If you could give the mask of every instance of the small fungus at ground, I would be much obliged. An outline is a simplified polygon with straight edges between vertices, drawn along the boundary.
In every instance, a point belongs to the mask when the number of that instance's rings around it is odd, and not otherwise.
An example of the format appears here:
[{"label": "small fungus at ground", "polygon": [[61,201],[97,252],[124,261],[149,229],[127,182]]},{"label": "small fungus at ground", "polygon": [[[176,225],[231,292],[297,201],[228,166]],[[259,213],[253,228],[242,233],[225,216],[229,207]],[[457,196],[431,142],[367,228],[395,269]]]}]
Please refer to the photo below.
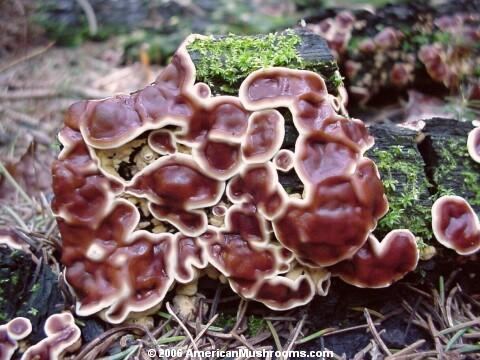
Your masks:
[{"label": "small fungus at ground", "polygon": [[377,47],[384,50],[398,47],[403,36],[402,32],[391,27],[386,27],[373,37],[373,41]]},{"label": "small fungus at ground", "polygon": [[74,351],[81,346],[81,331],[75,323],[74,318],[71,313],[66,312],[59,314],[55,314],[49,317],[45,323],[44,330],[47,337],[36,344],[27,349],[20,360],[44,360],[61,359],[66,352]]}]

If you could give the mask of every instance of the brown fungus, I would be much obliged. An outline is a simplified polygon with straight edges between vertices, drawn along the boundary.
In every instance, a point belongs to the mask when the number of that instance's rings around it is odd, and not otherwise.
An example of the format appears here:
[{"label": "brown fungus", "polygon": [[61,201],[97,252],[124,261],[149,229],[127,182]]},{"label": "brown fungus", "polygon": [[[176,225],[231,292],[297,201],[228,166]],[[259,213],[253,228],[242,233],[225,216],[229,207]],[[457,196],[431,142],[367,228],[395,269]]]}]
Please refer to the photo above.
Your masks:
[{"label": "brown fungus", "polygon": [[[62,240],[62,262],[66,266],[65,279],[78,298],[77,313],[83,316],[99,313],[110,323],[121,323],[129,314],[153,311],[158,308],[169,290],[176,284],[188,285],[204,273],[220,272],[219,280],[228,282],[233,290],[244,298],[259,301],[273,309],[282,310],[305,304],[316,294],[326,295],[330,282],[330,267],[357,261],[360,252],[370,252],[376,268],[384,267],[388,278],[364,280],[359,273],[363,285],[376,287],[398,279],[402,273],[394,263],[385,262],[382,254],[372,242],[371,234],[377,222],[387,211],[388,205],[376,165],[363,155],[374,143],[362,121],[337,115],[337,108],[327,90],[323,79],[314,72],[281,68],[265,68],[251,73],[241,84],[238,96],[213,96],[205,83],[195,83],[195,67],[185,47],[199,36],[193,35],[186,40],[154,83],[131,95],[74,104],[69,110],[59,138],[64,147],[53,167],[55,197],[52,206],[58,219]],[[285,136],[284,117],[275,109],[285,107],[291,111],[293,124],[299,134],[293,150],[281,149]],[[303,185],[303,194],[288,194],[280,182],[278,171],[295,171]],[[123,154],[111,171],[104,161],[105,151],[112,155],[117,151]],[[380,247],[402,246],[403,237],[389,236]],[[351,27],[354,19],[346,13],[336,19],[346,27]],[[127,175],[121,167],[134,168]]]},{"label": "brown fungus", "polygon": [[250,163],[263,163],[271,159],[279,150],[283,140],[285,131],[284,124],[284,118],[277,110],[266,110],[253,113],[249,120],[247,134],[242,145],[242,152],[245,162]]},{"label": "brown fungus", "polygon": [[285,149],[280,149],[282,150],[278,151],[273,160],[275,165],[277,169],[283,172],[287,172],[293,169],[294,163],[294,154],[291,150]]},{"label": "brown fungus", "polygon": [[350,259],[340,262],[329,269],[333,275],[339,276],[342,280],[357,287],[380,288],[388,286],[416,268],[419,257],[415,237],[409,230],[392,230],[380,243],[372,234],[364,246]]},{"label": "brown fungus", "polygon": [[232,289],[245,298],[252,299],[262,302],[269,307],[276,310],[284,310],[304,304],[310,301],[315,292],[314,284],[308,274],[300,274],[294,279],[283,276],[289,269],[293,258],[291,253],[280,246],[269,243],[265,220],[257,213],[253,207],[235,205],[229,208],[226,216],[225,227],[219,230],[213,227],[200,238],[207,244],[207,251],[209,262],[217,268],[228,280]]},{"label": "brown fungus", "polygon": [[446,247],[454,250],[461,255],[469,255],[477,252],[480,248],[480,224],[479,219],[475,212],[465,199],[461,197],[447,195],[436,200],[432,208],[432,224],[433,232],[437,240]]},{"label": "brown fungus", "polygon": [[275,235],[282,244],[293,252],[301,262],[311,266],[328,266],[350,257],[365,243],[370,232],[375,228],[377,220],[386,213],[388,206],[377,170],[373,162],[363,157],[363,153],[374,143],[364,124],[358,120],[336,116],[326,100],[326,88],[322,78],[312,72],[278,68],[255,71],[242,83],[239,94],[247,109],[254,110],[276,107],[288,107],[292,113],[294,123],[300,134],[295,147],[295,169],[305,187],[303,199],[289,199],[280,184],[276,185],[277,177],[267,168],[263,168],[264,175],[256,174],[242,177],[242,184],[231,183],[230,194],[247,192],[267,218],[272,218]]},{"label": "brown fungus", "polygon": [[211,178],[207,174],[203,174],[194,161],[186,155],[175,154],[171,156],[163,157],[150,166],[147,167],[133,178],[126,189],[126,193],[139,197],[145,197],[149,202],[150,211],[157,219],[168,221],[186,235],[197,236],[204,232],[207,226],[207,218],[205,213],[195,209],[208,207],[217,203],[224,192],[224,183]]},{"label": "brown fungus", "polygon": [[[194,84],[195,69],[186,49],[187,43],[194,40],[195,35],[186,41],[173,57],[172,62],[160,75],[155,83],[132,95],[96,101],[80,102],[70,108],[59,138],[64,147],[53,168],[55,198],[52,205],[57,216],[63,240],[62,262],[66,265],[65,278],[78,297],[77,312],[81,315],[89,315],[101,311],[108,322],[120,323],[132,312],[143,312],[155,308],[175,282],[186,283],[197,276],[197,269],[207,266],[201,245],[196,237],[207,229],[207,218],[204,209],[214,205],[220,200],[225,185],[223,181],[232,175],[242,162],[240,148],[246,134],[250,112],[244,109],[238,98],[223,96],[212,98],[206,84]],[[115,177],[101,166],[97,150],[113,150],[125,145],[147,131],[149,147],[158,154],[131,179]],[[154,233],[137,229],[141,217],[150,213],[159,223],[169,223],[171,227],[163,226],[166,232]],[[142,216],[134,204],[144,204],[143,198],[149,206],[142,209]],[[192,148],[191,154],[179,154],[180,147]],[[161,130],[168,126],[176,130]]]},{"label": "brown fungus", "polygon": [[67,352],[74,351],[81,346],[81,331],[75,323],[74,318],[70,313],[66,312],[61,314],[56,314],[49,317],[45,323],[44,330],[47,337],[26,350],[21,359],[22,360],[44,360],[59,359],[63,358],[63,354]]},{"label": "brown fungus", "polygon": [[6,324],[0,326],[0,360],[10,360],[18,347],[18,341],[25,339],[32,331],[32,326],[30,320],[26,318],[22,317],[18,317],[13,319]]},{"label": "brown fungus", "polygon": [[337,55],[345,52],[352,36],[352,32],[355,25],[356,19],[353,13],[349,11],[341,11],[333,18],[328,18],[322,21],[317,25],[308,25],[308,29],[322,36],[327,42],[329,46]]},{"label": "brown fungus", "polygon": [[149,146],[155,151],[161,155],[174,154],[177,150],[176,141],[172,132],[165,130],[158,130],[152,131],[149,135],[148,140]]},{"label": "brown fungus", "polygon": [[423,45],[418,52],[418,56],[420,60],[425,66],[429,74],[434,80],[439,81],[443,81],[446,77],[448,71],[447,66],[445,62],[443,50],[439,44],[431,44],[427,45]]},{"label": "brown fungus", "polygon": [[402,63],[396,62],[393,66],[390,72],[390,79],[393,85],[400,87],[406,86],[409,82],[413,80],[413,66],[407,63]]},{"label": "brown fungus", "polygon": [[384,50],[398,47],[403,36],[401,32],[391,27],[386,27],[380,31],[373,39],[374,42],[377,47]]}]

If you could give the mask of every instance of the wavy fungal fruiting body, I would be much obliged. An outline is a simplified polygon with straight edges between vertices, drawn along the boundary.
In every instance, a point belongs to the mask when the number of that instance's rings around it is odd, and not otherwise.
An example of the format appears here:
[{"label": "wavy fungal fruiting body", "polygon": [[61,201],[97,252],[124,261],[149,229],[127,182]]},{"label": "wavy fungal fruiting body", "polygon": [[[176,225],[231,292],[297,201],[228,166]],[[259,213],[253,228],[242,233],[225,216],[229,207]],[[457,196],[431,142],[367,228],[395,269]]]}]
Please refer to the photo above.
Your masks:
[{"label": "wavy fungal fruiting body", "polygon": [[[131,95],[74,104],[70,109],[59,137],[64,147],[53,167],[55,198],[53,202],[63,240],[62,260],[66,267],[66,280],[79,298],[77,313],[87,315],[100,311],[112,323],[122,322],[131,312],[142,312],[157,307],[175,283],[187,284],[214,268],[227,278],[232,289],[244,298],[260,301],[272,309],[288,309],[309,302],[316,293],[326,295],[332,272],[353,285],[375,287],[387,286],[415,268],[418,256],[413,235],[407,229],[393,232],[381,243],[370,236],[378,221],[387,211],[388,205],[375,163],[362,155],[374,143],[362,121],[338,116],[335,112],[322,78],[313,72],[280,68],[269,68],[252,72],[242,84],[238,96],[212,96],[207,84],[195,83],[195,68],[185,46],[199,36],[191,36],[184,42],[168,65],[153,84]],[[286,120],[276,108],[289,108],[299,134],[294,150],[282,149]],[[288,194],[279,181],[278,172],[295,171],[304,186],[304,194]],[[138,164],[136,170],[119,163],[119,158]],[[146,222],[155,225],[153,229],[142,226]],[[127,150],[136,145],[135,153]]]}]

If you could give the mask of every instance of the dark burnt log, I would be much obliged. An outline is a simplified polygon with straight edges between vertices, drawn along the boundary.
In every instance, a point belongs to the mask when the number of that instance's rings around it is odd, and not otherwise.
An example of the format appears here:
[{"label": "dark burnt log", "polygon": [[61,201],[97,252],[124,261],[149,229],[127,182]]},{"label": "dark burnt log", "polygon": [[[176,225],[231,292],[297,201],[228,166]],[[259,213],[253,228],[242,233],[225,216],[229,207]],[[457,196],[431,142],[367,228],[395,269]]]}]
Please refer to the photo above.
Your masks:
[{"label": "dark burnt log", "polygon": [[[32,324],[32,333],[27,339],[29,344],[34,344],[45,338],[44,325],[49,316],[68,310],[73,311],[73,300],[67,301],[62,290],[67,290],[61,285],[60,274],[53,272],[40,256],[38,264],[33,259],[31,254],[20,250],[14,250],[4,245],[0,245],[0,325],[20,316],[28,318]],[[94,317],[81,319],[81,326],[83,342],[86,343],[94,339],[104,332],[105,324]]]},{"label": "dark burnt log", "polygon": [[58,277],[41,259],[38,264],[33,260],[31,255],[25,252],[11,249],[3,245],[0,248],[0,316],[1,324],[19,316],[22,316],[30,319],[33,329],[29,341],[35,342],[41,340],[45,335],[43,332],[43,327],[46,319],[51,315],[65,310],[65,301],[59,286]]}]

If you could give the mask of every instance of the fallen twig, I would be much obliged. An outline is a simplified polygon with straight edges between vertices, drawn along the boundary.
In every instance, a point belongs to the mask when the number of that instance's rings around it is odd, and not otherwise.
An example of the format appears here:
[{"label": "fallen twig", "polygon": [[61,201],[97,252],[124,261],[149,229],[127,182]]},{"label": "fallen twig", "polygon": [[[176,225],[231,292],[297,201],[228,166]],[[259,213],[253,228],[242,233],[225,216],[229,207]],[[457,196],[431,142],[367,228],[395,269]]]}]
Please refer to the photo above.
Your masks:
[{"label": "fallen twig", "polygon": [[398,359],[401,355],[403,358],[403,356],[408,354],[414,351],[425,343],[425,341],[426,340],[422,339],[415,342],[401,350],[390,356],[386,358],[386,360],[393,359]]},{"label": "fallen twig", "polygon": [[377,343],[387,355],[392,355],[392,354],[381,338],[375,327],[375,326],[371,318],[369,311],[365,308],[364,310],[364,314],[370,331]]},{"label": "fallen twig", "polygon": [[194,350],[198,352],[198,348],[194,339],[192,335],[186,326],[180,319],[173,310],[172,310],[169,302],[167,302],[166,305],[167,310],[172,317],[174,318],[184,331],[190,340],[194,349]]}]

